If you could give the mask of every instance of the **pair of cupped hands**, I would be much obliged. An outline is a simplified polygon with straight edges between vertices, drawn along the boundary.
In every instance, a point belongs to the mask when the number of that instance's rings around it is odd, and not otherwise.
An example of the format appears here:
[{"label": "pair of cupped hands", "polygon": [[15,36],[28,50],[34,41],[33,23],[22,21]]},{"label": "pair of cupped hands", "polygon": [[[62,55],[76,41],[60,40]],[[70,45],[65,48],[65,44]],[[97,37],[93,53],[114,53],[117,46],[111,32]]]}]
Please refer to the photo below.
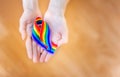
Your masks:
[{"label": "pair of cupped hands", "polygon": [[64,16],[65,15],[58,12],[52,13],[54,12],[47,11],[43,17],[40,11],[41,10],[34,11],[36,10],[24,10],[24,11],[20,19],[19,25],[20,24],[19,30],[23,41],[24,40],[25,40],[25,44],[28,57],[34,61],[32,62],[46,62],[55,54],[52,54],[48,52],[35,42],[32,38],[32,28],[34,21],[36,17],[42,17],[42,19],[48,23],[51,30],[51,39],[54,43],[58,45],[58,47],[65,43],[67,43],[68,39],[68,33],[66,21]]}]

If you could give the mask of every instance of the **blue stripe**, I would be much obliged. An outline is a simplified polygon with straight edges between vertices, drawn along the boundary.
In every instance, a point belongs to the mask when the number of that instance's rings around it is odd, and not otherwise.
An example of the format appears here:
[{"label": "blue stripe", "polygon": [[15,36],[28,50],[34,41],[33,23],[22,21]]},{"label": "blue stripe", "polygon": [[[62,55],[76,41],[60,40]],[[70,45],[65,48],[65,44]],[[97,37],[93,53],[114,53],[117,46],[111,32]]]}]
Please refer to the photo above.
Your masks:
[{"label": "blue stripe", "polygon": [[49,25],[47,23],[48,27],[48,44],[50,49],[49,50],[53,49],[52,48],[50,41],[51,41],[50,34],[51,34],[50,31]]},{"label": "blue stripe", "polygon": [[40,39],[36,38],[36,37],[32,32],[32,38],[40,45],[44,48],[46,48],[42,42],[38,40]]}]

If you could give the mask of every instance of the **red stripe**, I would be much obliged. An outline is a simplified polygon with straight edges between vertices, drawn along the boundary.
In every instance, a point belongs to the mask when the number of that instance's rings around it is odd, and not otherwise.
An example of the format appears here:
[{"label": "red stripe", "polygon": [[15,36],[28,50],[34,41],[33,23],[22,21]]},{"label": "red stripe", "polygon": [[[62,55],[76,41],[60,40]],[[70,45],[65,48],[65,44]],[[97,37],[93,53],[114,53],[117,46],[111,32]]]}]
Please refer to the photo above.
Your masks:
[{"label": "red stripe", "polygon": [[42,42],[43,40],[43,38],[44,34],[43,36],[44,26],[44,21],[42,21],[42,29],[40,33],[41,37],[40,36],[41,40]]},{"label": "red stripe", "polygon": [[37,24],[38,23],[35,23],[35,27],[38,32],[39,33],[40,33],[40,29]]},{"label": "red stripe", "polygon": [[38,20],[37,19],[42,19],[39,17],[37,17],[35,21],[34,20],[34,25],[40,36],[40,33],[41,29],[39,27],[37,23],[37,21],[40,21]]},{"label": "red stripe", "polygon": [[37,17],[36,20],[41,19],[40,17]]},{"label": "red stripe", "polygon": [[52,45],[52,46],[57,47],[57,44],[56,44],[52,42],[51,41]]}]

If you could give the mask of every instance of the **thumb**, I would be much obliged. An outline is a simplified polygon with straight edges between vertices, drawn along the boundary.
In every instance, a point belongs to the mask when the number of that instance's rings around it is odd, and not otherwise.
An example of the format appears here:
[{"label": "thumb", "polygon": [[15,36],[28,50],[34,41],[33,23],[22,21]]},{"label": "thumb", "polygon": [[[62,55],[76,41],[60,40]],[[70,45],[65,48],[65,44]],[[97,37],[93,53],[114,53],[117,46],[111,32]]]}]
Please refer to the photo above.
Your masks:
[{"label": "thumb", "polygon": [[64,33],[60,34],[61,38],[59,39],[57,43],[59,47],[60,46],[63,44],[64,44],[68,42],[68,34],[67,33]]},{"label": "thumb", "polygon": [[57,33],[53,33],[52,36],[52,42],[58,46],[58,47],[65,43],[67,43],[68,39],[68,35],[64,33],[65,34]]},{"label": "thumb", "polygon": [[58,41],[60,38],[59,34],[55,32],[53,33],[52,34],[52,38],[51,36],[52,43],[58,45]]}]

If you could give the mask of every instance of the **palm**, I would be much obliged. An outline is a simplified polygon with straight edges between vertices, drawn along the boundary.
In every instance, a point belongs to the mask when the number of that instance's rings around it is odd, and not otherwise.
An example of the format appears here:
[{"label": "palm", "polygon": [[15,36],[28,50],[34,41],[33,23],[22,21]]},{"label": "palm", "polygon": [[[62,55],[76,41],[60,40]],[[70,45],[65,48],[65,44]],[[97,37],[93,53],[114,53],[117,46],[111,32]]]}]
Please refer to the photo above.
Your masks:
[{"label": "palm", "polygon": [[46,13],[44,19],[49,25],[51,29],[52,33],[52,40],[60,46],[62,44],[67,42],[68,38],[68,30],[66,24],[66,22],[64,16],[52,15],[50,13]]},{"label": "palm", "polygon": [[34,19],[38,16],[41,16],[41,13],[39,12],[25,11],[22,15],[20,19],[20,28],[19,28],[21,35],[22,33],[22,37],[24,40],[26,36],[27,37],[26,40],[26,47],[28,56],[31,60],[32,58],[34,62],[37,62],[38,56],[37,57],[37,52],[40,52],[40,47],[37,46],[35,42],[31,39],[32,29]]}]

